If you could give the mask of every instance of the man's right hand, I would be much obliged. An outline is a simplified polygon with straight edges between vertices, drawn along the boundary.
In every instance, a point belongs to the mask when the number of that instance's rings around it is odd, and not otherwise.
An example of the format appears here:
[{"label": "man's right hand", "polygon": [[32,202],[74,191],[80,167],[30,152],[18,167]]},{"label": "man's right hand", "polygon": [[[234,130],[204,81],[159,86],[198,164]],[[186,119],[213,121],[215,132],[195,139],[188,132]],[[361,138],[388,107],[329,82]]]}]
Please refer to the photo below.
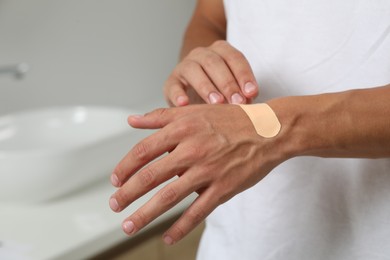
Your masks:
[{"label": "man's right hand", "polygon": [[164,94],[167,101],[170,106],[182,106],[199,103],[218,104],[224,103],[237,104],[251,103],[252,99],[256,97],[258,93],[258,86],[250,65],[244,55],[224,40],[218,40],[208,47],[199,47],[192,50],[176,67],[168,78],[164,86]]}]

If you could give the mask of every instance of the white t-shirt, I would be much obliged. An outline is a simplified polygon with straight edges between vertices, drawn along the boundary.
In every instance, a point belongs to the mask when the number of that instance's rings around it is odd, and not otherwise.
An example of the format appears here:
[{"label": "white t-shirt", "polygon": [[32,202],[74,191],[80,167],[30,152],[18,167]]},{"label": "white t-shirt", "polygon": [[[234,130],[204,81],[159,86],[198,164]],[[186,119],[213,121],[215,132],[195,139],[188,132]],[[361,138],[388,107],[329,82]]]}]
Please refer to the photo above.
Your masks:
[{"label": "white t-shirt", "polygon": [[[198,254],[198,260],[372,260],[390,259],[390,159],[328,159],[312,157],[298,157],[285,162],[272,171],[268,176],[253,187],[239,194],[218,208],[208,217]],[[280,0],[224,0],[228,23],[228,41],[247,56],[260,85],[260,102],[279,96],[301,95],[340,91],[348,89],[365,88],[390,84],[390,0],[298,0],[294,1]]]}]

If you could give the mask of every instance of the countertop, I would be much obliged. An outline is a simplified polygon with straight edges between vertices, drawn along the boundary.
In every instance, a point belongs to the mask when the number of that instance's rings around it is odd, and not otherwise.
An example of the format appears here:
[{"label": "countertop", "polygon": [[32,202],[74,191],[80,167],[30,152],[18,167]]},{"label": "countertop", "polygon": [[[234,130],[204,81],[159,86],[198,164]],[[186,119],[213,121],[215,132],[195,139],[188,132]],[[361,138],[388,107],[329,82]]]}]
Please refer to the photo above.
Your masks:
[{"label": "countertop", "polygon": [[[108,206],[108,199],[115,190],[111,185],[108,179],[104,179],[91,184],[87,187],[74,192],[67,196],[43,203],[27,205],[13,204],[0,202],[0,260],[11,260],[83,259],[94,255],[110,248],[129,238],[121,229],[121,224],[123,219],[153,196],[154,191],[150,192],[143,197],[136,201],[121,213],[113,213]],[[150,224],[144,231],[178,214],[193,201],[195,195],[187,198],[175,207]]]}]

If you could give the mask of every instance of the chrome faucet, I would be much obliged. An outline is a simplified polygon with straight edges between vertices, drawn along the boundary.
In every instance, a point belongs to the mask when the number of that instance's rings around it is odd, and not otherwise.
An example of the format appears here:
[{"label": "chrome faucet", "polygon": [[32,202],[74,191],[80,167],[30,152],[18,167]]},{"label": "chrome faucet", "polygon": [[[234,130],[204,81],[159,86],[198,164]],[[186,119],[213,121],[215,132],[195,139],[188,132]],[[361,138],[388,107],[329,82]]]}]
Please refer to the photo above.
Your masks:
[{"label": "chrome faucet", "polygon": [[0,65],[0,76],[6,74],[7,74],[11,75],[17,79],[22,79],[27,72],[29,71],[30,67],[27,63],[17,63],[19,64],[5,65]]}]

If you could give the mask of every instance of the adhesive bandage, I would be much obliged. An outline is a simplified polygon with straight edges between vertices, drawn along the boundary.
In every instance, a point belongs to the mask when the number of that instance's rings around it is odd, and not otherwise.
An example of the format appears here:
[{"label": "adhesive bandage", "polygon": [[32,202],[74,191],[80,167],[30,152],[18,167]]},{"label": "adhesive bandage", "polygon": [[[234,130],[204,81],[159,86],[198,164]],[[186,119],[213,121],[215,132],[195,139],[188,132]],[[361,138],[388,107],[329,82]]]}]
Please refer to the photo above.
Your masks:
[{"label": "adhesive bandage", "polygon": [[239,105],[249,117],[253,124],[257,133],[261,136],[265,138],[271,138],[276,136],[280,131],[281,125],[275,113],[270,106],[265,103],[261,103],[259,104]]}]

